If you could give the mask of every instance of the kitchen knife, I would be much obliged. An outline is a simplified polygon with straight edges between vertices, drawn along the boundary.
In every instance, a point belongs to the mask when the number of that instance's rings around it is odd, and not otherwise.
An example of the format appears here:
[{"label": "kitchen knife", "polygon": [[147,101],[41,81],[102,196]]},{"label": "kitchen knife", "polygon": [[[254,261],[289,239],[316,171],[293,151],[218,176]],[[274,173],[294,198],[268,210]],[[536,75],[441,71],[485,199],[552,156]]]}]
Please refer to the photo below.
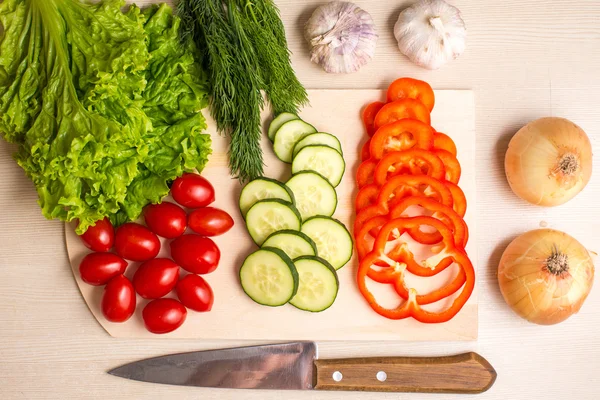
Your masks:
[{"label": "kitchen knife", "polygon": [[147,382],[177,385],[220,388],[265,389],[301,389],[366,391],[456,393],[480,393],[490,388],[496,379],[496,371],[482,356],[472,352],[446,357],[392,357],[358,358],[323,360],[318,359],[317,346],[314,342],[295,342],[291,343],[234,348],[183,353],[151,358],[131,363],[111,370],[109,374],[129,379]]}]

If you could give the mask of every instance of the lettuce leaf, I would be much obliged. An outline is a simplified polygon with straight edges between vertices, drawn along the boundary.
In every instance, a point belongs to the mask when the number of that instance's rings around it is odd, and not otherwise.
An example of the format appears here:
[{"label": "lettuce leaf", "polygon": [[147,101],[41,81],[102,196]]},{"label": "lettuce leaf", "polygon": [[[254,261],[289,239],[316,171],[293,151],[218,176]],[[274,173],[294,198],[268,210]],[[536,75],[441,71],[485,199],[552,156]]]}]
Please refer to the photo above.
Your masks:
[{"label": "lettuce leaf", "polygon": [[94,4],[71,0],[5,0],[0,5],[0,21],[5,28],[0,40],[0,131],[6,140],[19,145],[15,158],[35,185],[44,217],[69,221],[79,219],[78,234],[108,215],[115,225],[137,218],[146,204],[159,202],[168,192],[168,183],[187,170],[202,170],[210,153],[210,136],[203,133],[207,123],[200,112],[208,103],[206,76],[197,61],[198,54],[192,43],[182,43],[178,37],[179,20],[167,5],[155,5],[144,10],[132,5],[123,13],[124,0],[105,0]]}]

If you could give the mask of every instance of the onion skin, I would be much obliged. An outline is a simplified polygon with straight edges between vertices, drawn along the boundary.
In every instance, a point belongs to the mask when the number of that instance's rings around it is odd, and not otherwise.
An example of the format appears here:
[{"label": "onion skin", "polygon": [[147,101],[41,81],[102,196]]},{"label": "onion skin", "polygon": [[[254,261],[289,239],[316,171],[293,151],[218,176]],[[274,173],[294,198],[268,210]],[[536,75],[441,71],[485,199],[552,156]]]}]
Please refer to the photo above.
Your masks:
[{"label": "onion skin", "polygon": [[[525,233],[511,242],[502,255],[498,269],[498,279],[501,292],[508,305],[521,317],[533,323],[544,325],[549,325],[561,322],[580,310],[592,287],[594,275],[594,267],[592,259],[586,248],[566,233],[550,229],[539,229]],[[549,272],[547,259],[554,254],[565,254],[568,258],[568,270],[558,274]]]},{"label": "onion skin", "polygon": [[[586,186],[590,179],[592,171],[592,148],[588,136],[580,127],[567,119],[554,117],[548,117],[533,121],[522,128],[514,135],[509,144],[505,159],[505,169],[508,182],[515,194],[533,204],[550,207],[563,204],[575,197]],[[560,167],[568,165],[566,157],[570,157],[572,163],[569,168],[570,174],[564,174]]]}]

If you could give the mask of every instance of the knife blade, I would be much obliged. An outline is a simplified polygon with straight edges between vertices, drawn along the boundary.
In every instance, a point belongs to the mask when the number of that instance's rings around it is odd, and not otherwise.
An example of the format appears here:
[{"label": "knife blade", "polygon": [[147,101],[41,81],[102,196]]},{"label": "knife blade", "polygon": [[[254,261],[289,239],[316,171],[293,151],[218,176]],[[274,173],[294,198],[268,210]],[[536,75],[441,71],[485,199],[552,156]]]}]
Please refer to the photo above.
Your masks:
[{"label": "knife blade", "polygon": [[188,386],[219,388],[299,390],[304,389],[359,391],[416,392],[447,393],[481,393],[493,386],[497,373],[487,360],[474,352],[442,357],[386,357],[319,360],[317,346],[315,342],[295,342],[290,343],[200,351],[161,356],[133,362],[108,371],[111,375],[134,380],[155,383]]}]

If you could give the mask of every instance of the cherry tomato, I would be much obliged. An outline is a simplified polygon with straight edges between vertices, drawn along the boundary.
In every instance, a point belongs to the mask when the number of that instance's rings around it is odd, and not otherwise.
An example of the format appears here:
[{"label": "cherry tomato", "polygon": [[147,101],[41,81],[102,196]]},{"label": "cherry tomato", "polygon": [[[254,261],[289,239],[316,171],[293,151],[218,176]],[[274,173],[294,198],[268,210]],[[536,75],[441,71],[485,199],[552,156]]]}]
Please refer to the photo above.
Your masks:
[{"label": "cherry tomato", "polygon": [[188,274],[177,283],[176,292],[179,299],[187,308],[200,312],[210,311],[212,307],[214,300],[213,292],[209,284],[200,276],[193,274]]},{"label": "cherry tomato", "polygon": [[362,117],[368,136],[372,136],[375,132],[374,125],[375,116],[379,111],[385,104],[385,103],[377,101],[367,105],[363,111]]},{"label": "cherry tomato", "polygon": [[171,188],[171,193],[176,202],[185,207],[193,208],[205,207],[215,201],[215,192],[213,187],[208,180],[197,174],[187,173],[175,180]]},{"label": "cherry tomato", "polygon": [[158,258],[143,262],[133,276],[133,285],[137,293],[142,297],[148,299],[155,299],[163,297],[171,291],[175,286],[179,278],[179,271],[180,267],[171,260],[164,258]]},{"label": "cherry tomato", "polygon": [[118,275],[111,279],[105,287],[102,299],[101,306],[102,312],[106,319],[112,322],[125,322],[133,315],[136,305],[136,295],[132,283],[123,275]]},{"label": "cherry tomato", "polygon": [[148,205],[144,209],[144,218],[147,225],[153,232],[160,236],[171,239],[181,236],[185,232],[187,225],[187,216],[185,211],[180,207],[175,204],[168,202],[162,202],[164,203]]},{"label": "cherry tomato", "polygon": [[212,207],[205,207],[193,211],[188,217],[188,223],[190,228],[197,233],[204,236],[218,236],[228,231],[234,224],[232,217],[226,212],[220,209]]},{"label": "cherry tomato", "polygon": [[171,255],[174,261],[190,273],[205,274],[212,272],[217,268],[220,257],[220,252],[217,246],[211,239],[197,235],[192,234],[188,235],[184,235],[172,241],[170,245]]},{"label": "cherry tomato", "polygon": [[88,228],[85,233],[80,236],[85,246],[96,252],[107,252],[113,247],[115,237],[114,229],[108,218],[101,219],[103,220],[96,221],[95,225]]},{"label": "cherry tomato", "polygon": [[408,98],[404,98],[387,104],[381,108],[375,117],[374,126],[375,132],[384,125],[403,119],[412,119],[420,121],[430,126],[430,111],[420,101]]},{"label": "cherry tomato", "polygon": [[115,243],[115,247],[117,254],[126,259],[134,261],[145,261],[153,258],[157,256],[160,250],[161,245],[157,236],[146,227],[136,223],[125,223],[116,230]]},{"label": "cherry tomato", "polygon": [[81,262],[79,269],[82,280],[88,284],[96,286],[103,285],[110,281],[114,277],[124,273],[128,265],[126,261],[117,255],[112,253],[90,253],[85,256]]},{"label": "cherry tomato", "polygon": [[173,331],[183,324],[187,315],[187,310],[179,301],[169,298],[161,298],[150,301],[143,310],[142,316],[147,330],[156,334],[163,334]]},{"label": "cherry tomato", "polygon": [[393,82],[388,88],[387,95],[388,102],[392,102],[404,98],[409,98],[418,100],[426,106],[431,112],[435,103],[435,98],[434,93],[430,85],[426,82],[410,78],[400,78]]}]

